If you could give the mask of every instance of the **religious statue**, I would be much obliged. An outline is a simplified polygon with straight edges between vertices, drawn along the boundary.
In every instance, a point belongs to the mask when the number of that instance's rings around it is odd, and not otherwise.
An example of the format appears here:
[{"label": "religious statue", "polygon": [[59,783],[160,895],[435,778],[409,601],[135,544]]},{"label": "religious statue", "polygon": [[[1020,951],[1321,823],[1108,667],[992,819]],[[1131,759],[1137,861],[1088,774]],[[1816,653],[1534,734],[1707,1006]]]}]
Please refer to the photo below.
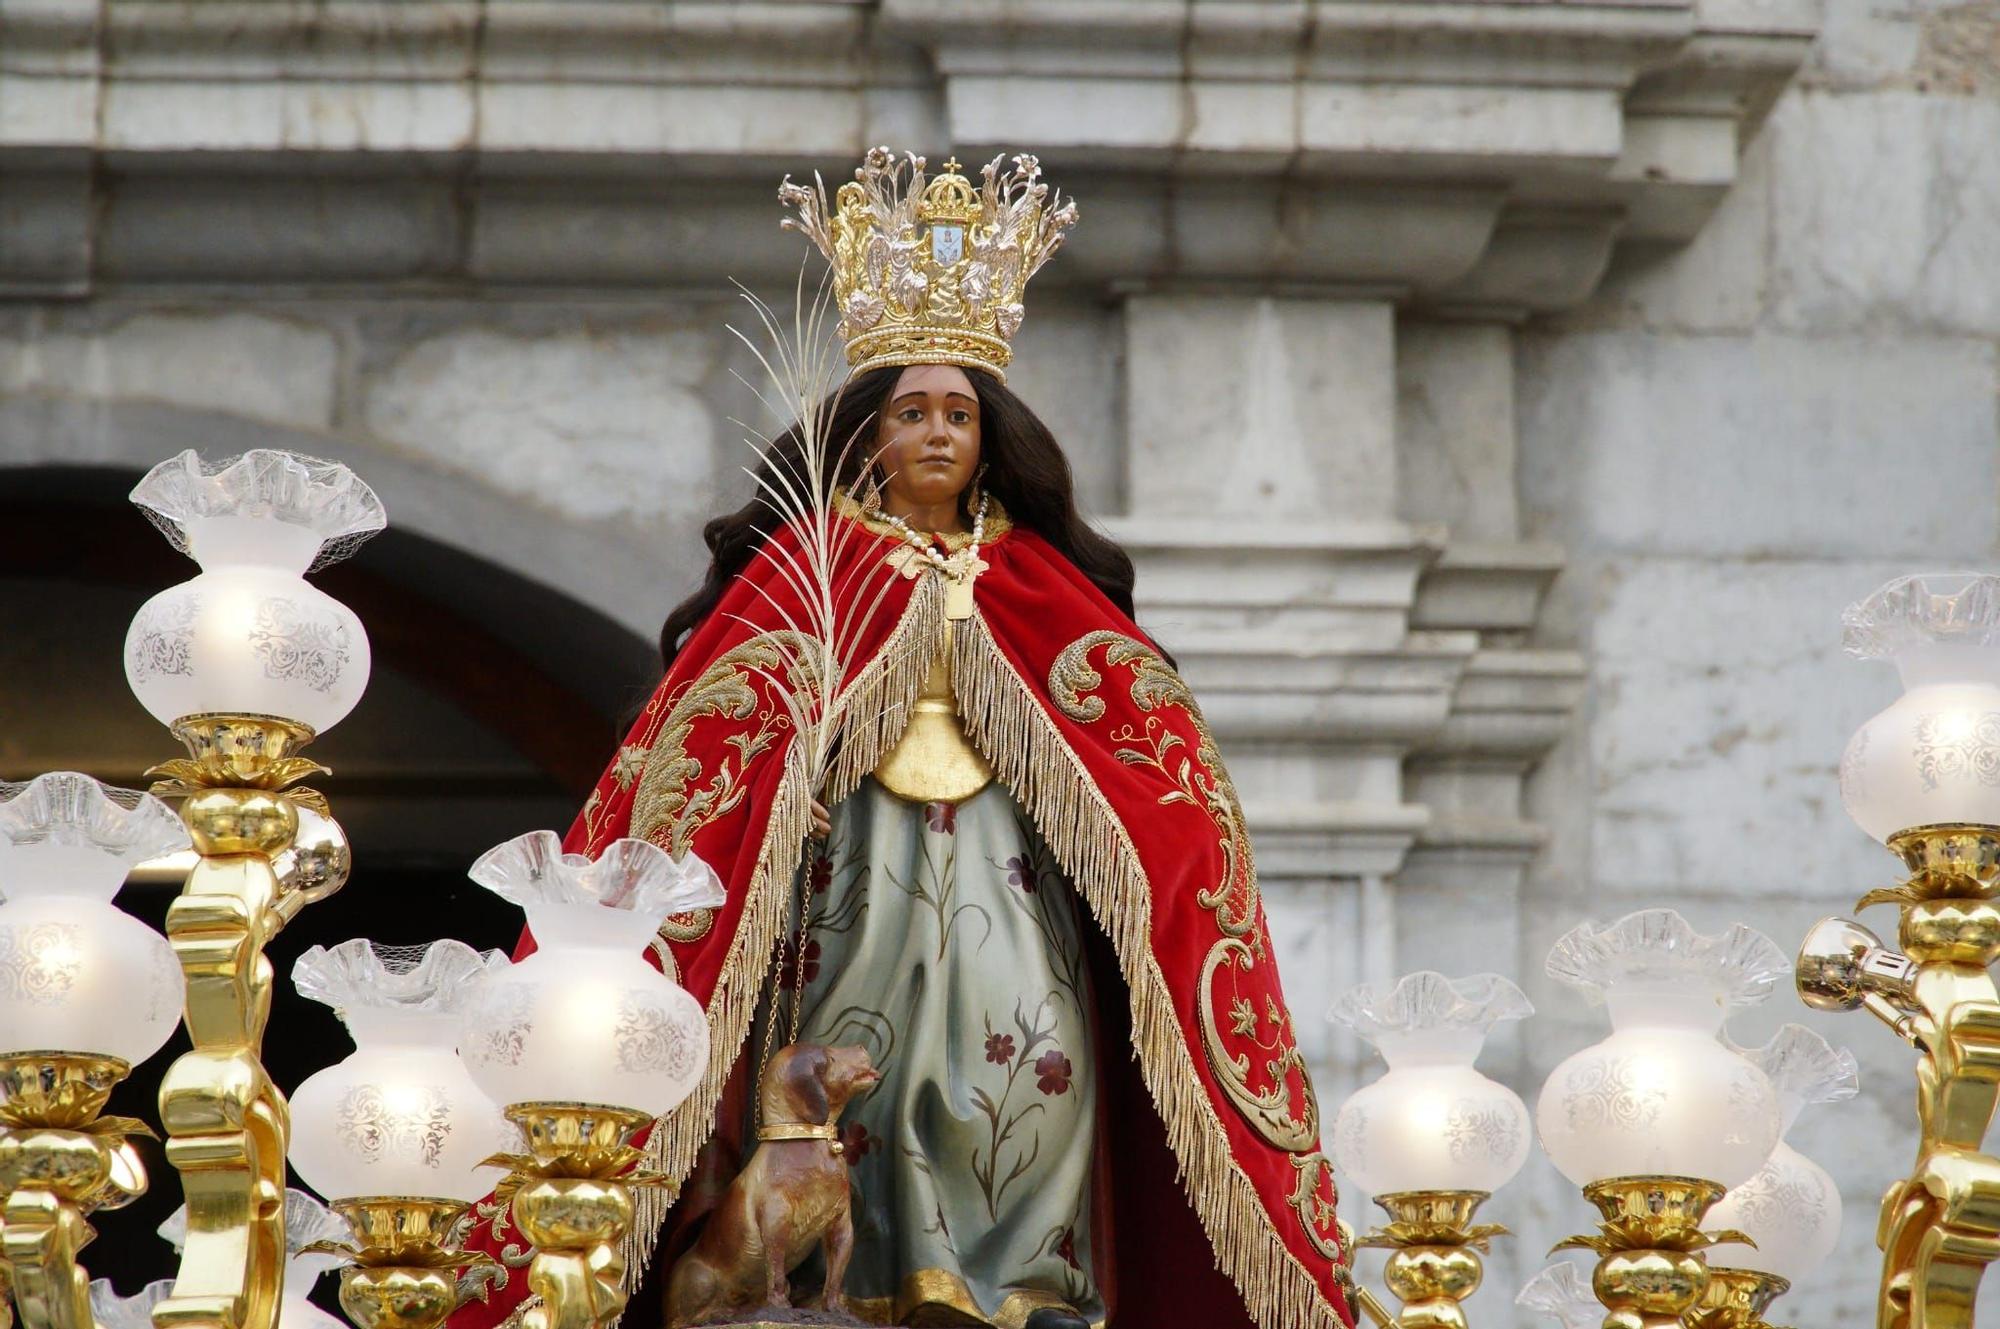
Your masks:
[{"label": "religious statue", "polygon": [[[809,1146],[839,1158],[853,1185],[844,1277],[810,1259],[794,1280],[806,1298],[829,1275],[850,1313],[871,1324],[1329,1329],[1353,1323],[1348,1258],[1316,1103],[1281,992],[1242,809],[1207,724],[1169,654],[1133,622],[1133,563],[1078,515],[1068,463],[1048,427],[1004,384],[1026,285],[1077,218],[1026,156],[994,160],[979,181],[877,148],[834,197],[787,182],[780,196],[827,259],[849,374],[837,391],[764,448],[758,499],[707,524],[707,578],[664,623],[665,676],[580,814],[565,848],[592,855],[627,834],[706,859],[727,887],[725,905],[668,920],[653,956],[707,1008],[713,1051],[701,1088],[651,1131],[645,1164],[679,1184],[678,1192],[642,1191],[625,1278],[656,1287],[690,1250],[709,1266],[734,1258],[714,1225],[738,1221],[728,1186],[759,1138],[797,1141],[799,1127],[759,1120],[755,1092],[776,1047],[860,1048],[878,1080]],[[851,627],[834,666],[805,668],[807,536],[769,498],[831,480],[842,539],[814,582]],[[458,1313],[453,1329],[487,1329],[516,1314],[528,1289],[505,1219],[472,1239],[517,1270]],[[839,732],[809,761],[794,691],[841,699]],[[643,1294],[627,1310],[627,1325],[659,1323]]]}]

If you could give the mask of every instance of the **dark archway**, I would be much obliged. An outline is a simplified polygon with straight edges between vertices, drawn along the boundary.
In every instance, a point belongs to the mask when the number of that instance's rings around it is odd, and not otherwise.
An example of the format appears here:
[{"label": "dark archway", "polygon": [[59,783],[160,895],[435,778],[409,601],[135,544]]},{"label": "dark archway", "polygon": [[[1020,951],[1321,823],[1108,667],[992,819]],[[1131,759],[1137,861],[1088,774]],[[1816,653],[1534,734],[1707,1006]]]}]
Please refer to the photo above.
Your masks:
[{"label": "dark archway", "polygon": [[[289,968],[301,950],[358,936],[404,945],[452,935],[482,947],[511,947],[520,929],[520,912],[464,879],[465,866],[485,847],[526,830],[566,828],[658,674],[655,648],[563,593],[423,536],[392,528],[314,580],[361,615],[371,637],[375,664],[369,690],[353,714],[308,751],[335,771],[321,782],[355,847],[356,872],[344,891],[304,912],[269,950],[280,981],[265,1060],[286,1090],[352,1047],[331,1012],[292,993]],[[121,468],[45,467],[0,470],[0,778],[21,779],[48,769],[78,769],[118,786],[143,787],[145,767],[179,753],[173,739],[139,707],[122,678],[122,641],[131,615],[150,594],[195,572],[124,498],[139,475]],[[99,1238],[85,1255],[93,1273],[128,1293],[173,1271],[172,1251],[152,1231],[181,1202],[176,1179],[155,1145],[145,1145],[154,1188],[137,1206],[98,1218]],[[180,1035],[119,1090],[111,1109],[156,1122],[158,1078],[186,1043]],[[133,883],[119,903],[158,928],[174,892],[173,885]],[[316,1298],[338,1313],[326,1279]]]}]

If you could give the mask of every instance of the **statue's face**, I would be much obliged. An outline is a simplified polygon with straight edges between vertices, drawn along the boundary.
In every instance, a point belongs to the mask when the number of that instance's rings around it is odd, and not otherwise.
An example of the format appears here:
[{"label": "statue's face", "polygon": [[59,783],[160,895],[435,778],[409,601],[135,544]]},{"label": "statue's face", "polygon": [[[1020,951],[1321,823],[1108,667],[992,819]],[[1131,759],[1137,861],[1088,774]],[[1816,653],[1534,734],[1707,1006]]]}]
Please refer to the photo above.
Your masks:
[{"label": "statue's face", "polygon": [[954,503],[971,483],[979,465],[981,448],[980,405],[967,372],[955,366],[921,365],[904,369],[877,420],[877,466],[884,476],[885,508],[900,513]]}]

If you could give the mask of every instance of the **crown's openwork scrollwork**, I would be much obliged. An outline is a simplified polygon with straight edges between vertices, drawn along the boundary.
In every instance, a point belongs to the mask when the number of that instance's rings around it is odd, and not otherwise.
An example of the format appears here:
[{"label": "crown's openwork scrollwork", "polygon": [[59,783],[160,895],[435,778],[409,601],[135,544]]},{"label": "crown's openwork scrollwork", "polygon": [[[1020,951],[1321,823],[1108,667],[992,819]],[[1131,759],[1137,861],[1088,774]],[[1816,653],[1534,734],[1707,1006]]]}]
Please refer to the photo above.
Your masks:
[{"label": "crown's openwork scrollwork", "polygon": [[1077,218],[1077,208],[1041,181],[1039,161],[1031,155],[1016,155],[1003,173],[1004,155],[985,165],[977,188],[948,160],[941,175],[927,179],[925,158],[880,147],[871,150],[829,209],[824,183],[816,176],[812,188],[784,179],[779,197],[799,214],[781,223],[809,238],[830,262],[847,359],[855,373],[887,365],[942,363],[981,368],[1001,378],[1011,358],[1011,342],[1022,323],[1025,285],[1056,250]]}]

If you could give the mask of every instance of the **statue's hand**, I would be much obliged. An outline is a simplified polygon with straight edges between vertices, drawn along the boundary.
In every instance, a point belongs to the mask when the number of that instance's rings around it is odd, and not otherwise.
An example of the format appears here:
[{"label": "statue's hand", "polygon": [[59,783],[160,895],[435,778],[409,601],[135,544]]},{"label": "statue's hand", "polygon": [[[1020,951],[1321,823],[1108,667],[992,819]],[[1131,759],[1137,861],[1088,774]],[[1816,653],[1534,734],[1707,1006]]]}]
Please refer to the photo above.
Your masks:
[{"label": "statue's hand", "polygon": [[821,838],[829,837],[831,828],[828,810],[817,798],[810,801],[810,811],[814,836]]}]

